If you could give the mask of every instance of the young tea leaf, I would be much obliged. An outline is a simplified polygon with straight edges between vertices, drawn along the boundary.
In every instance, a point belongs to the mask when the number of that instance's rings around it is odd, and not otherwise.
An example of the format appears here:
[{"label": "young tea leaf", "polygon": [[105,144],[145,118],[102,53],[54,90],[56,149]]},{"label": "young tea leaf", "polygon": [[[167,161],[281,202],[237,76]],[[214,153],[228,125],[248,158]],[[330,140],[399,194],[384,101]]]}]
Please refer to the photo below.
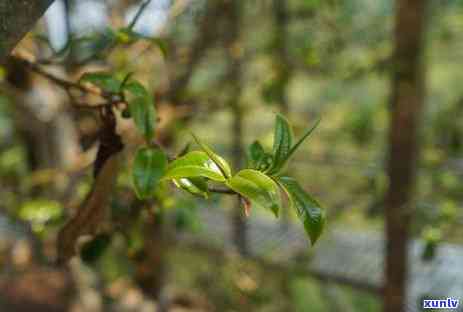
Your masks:
[{"label": "young tea leaf", "polygon": [[226,181],[221,172],[218,172],[213,169],[202,166],[180,166],[182,167],[177,167],[170,170],[164,175],[163,179],[176,179],[196,177],[202,177],[207,178],[211,180],[221,182]]},{"label": "young tea leaf", "polygon": [[135,157],[133,168],[133,180],[136,193],[139,198],[143,199],[151,197],[162,176],[164,175],[166,170],[168,161],[166,156],[160,149],[144,147],[138,150]]},{"label": "young tea leaf", "polygon": [[281,205],[281,196],[277,185],[270,177],[259,171],[251,169],[244,169],[238,173],[226,182],[227,186],[247,199],[253,204],[259,206],[269,209],[278,217],[279,209]]},{"label": "young tea leaf", "polygon": [[314,125],[302,136],[296,144],[292,147],[287,156],[287,159],[289,159],[292,155],[298,148],[311,134],[318,126],[321,120],[322,119],[318,119]]},{"label": "young tea leaf", "polygon": [[194,195],[199,195],[205,197],[203,198],[207,198],[209,195],[208,187],[207,182],[204,178],[200,177],[193,177],[191,178],[186,178],[174,179],[173,181],[176,186]]},{"label": "young tea leaf", "polygon": [[278,173],[284,166],[289,156],[292,145],[293,136],[290,124],[282,115],[278,114],[276,117],[273,147],[273,162],[270,168],[269,173],[271,174]]},{"label": "young tea leaf", "polygon": [[265,172],[266,171],[272,166],[273,162],[273,155],[272,155],[269,153],[265,153],[263,158],[259,160],[258,166],[257,166],[259,171]]},{"label": "young tea leaf", "polygon": [[287,194],[291,205],[296,211],[297,214],[304,226],[305,230],[309,237],[312,245],[316,243],[322,232],[326,221],[326,217],[324,209],[321,208],[320,204],[307,193],[302,188],[296,180],[290,177],[280,177],[278,180],[281,185]]},{"label": "young tea leaf", "polygon": [[265,156],[265,151],[261,144],[257,141],[255,141],[248,147],[247,152],[247,166],[250,168],[254,169],[259,170],[259,164],[261,163]]},{"label": "young tea leaf", "polygon": [[200,141],[194,134],[192,134],[194,139],[196,142],[201,148],[217,166],[220,170],[225,178],[227,179],[231,178],[232,174],[231,173],[231,169],[228,163],[221,157],[212,151],[212,149],[210,148],[205,144]]},{"label": "young tea leaf", "polygon": [[139,96],[129,101],[129,110],[132,117],[137,128],[144,137],[147,142],[151,141],[154,135],[154,131],[156,120],[156,113],[151,96]]},{"label": "young tea leaf", "polygon": [[210,179],[216,181],[220,182],[224,182],[225,178],[221,171],[214,162],[210,159],[209,155],[204,152],[198,151],[194,151],[188,153],[182,157],[178,158],[169,165],[167,171],[163,177],[163,179],[174,179],[176,180],[184,178],[190,178],[201,177]]},{"label": "young tea leaf", "polygon": [[148,143],[153,138],[156,119],[156,111],[153,105],[153,99],[147,90],[142,84],[135,80],[130,80],[130,76],[127,82],[125,79],[124,82],[121,86],[122,90],[126,93],[126,97],[129,98],[129,108],[130,114],[133,118],[138,129],[143,135]]}]

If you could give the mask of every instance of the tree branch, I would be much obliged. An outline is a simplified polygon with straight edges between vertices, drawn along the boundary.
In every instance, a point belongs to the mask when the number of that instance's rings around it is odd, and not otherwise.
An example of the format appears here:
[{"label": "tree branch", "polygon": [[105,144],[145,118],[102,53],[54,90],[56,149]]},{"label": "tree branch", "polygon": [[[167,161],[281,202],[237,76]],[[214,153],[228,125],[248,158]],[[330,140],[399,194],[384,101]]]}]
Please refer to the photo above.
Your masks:
[{"label": "tree branch", "polygon": [[134,17],[131,21],[128,27],[130,30],[134,30],[133,29],[141,16],[148,5],[150,4],[151,0],[148,0],[143,3],[142,3],[140,7],[136,13]]},{"label": "tree branch", "polygon": [[[39,64],[29,61],[25,59],[14,56],[10,59],[15,61],[19,64],[51,81],[53,83],[59,87],[65,90],[71,99],[71,104],[77,108],[94,109],[99,109],[104,106],[112,105],[124,102],[125,104],[125,100],[122,94],[116,93],[111,93],[98,89],[89,88],[84,85],[77,82],[73,82],[59,77],[52,74],[43,69]],[[73,90],[77,90],[84,94],[91,94],[99,96],[105,100],[105,103],[100,104],[96,105],[92,105],[82,104],[75,101],[75,97],[72,92]]]},{"label": "tree branch", "polygon": [[0,0],[0,63],[4,62],[6,57],[16,45],[35,24],[39,18],[43,15],[48,7],[52,4],[53,0]]}]

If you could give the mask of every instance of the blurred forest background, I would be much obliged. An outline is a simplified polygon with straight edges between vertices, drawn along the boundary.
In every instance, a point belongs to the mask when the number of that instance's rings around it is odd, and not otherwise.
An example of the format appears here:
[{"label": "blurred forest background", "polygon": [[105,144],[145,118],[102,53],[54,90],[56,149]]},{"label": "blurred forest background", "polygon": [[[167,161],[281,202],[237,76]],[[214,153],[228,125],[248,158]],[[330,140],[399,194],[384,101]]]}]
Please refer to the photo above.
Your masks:
[{"label": "blurred forest background", "polygon": [[[248,219],[232,198],[213,194],[207,201],[181,191],[160,189],[151,209],[135,197],[129,172],[131,160],[128,155],[111,199],[111,231],[84,245],[79,255],[64,269],[54,265],[57,231],[81,204],[92,185],[91,166],[97,150],[98,117],[92,110],[74,109],[65,91],[43,75],[11,59],[0,70],[0,311],[247,311],[380,311],[383,305],[382,292],[384,282],[409,289],[399,303],[403,311],[420,310],[422,297],[463,295],[462,249],[463,93],[458,86],[463,79],[460,63],[463,58],[463,2],[458,0],[430,1],[422,13],[423,28],[404,25],[425,43],[404,57],[419,60],[409,76],[393,66],[395,57],[402,57],[394,39],[402,32],[395,27],[401,7],[391,0],[260,0],[256,1],[208,0],[151,0],[147,5],[133,0],[56,0],[12,54],[29,60],[43,71],[74,82],[85,72],[105,70],[124,78],[129,72],[153,92],[159,120],[155,135],[157,142],[176,154],[191,140],[190,131],[195,133],[238,168],[244,163],[247,146],[257,139],[271,148],[275,115],[278,111],[290,119],[297,137],[320,117],[320,126],[301,147],[288,169],[326,208],[328,223],[319,243],[311,247],[295,214],[287,210],[278,220],[255,208]],[[394,106],[395,82],[404,78],[419,106],[409,121],[403,116],[414,111],[413,102],[402,99],[403,106]],[[394,258],[411,245],[410,258],[386,270],[390,276],[382,279],[386,252]],[[394,179],[400,180],[396,188],[406,193],[398,205],[390,193]],[[131,35],[119,30],[133,22],[133,31],[150,40],[132,40]],[[406,148],[393,149],[394,138],[411,135]],[[445,293],[432,293],[415,288],[414,284],[439,288]],[[391,175],[395,164],[405,177]],[[386,220],[400,220],[388,229]],[[391,110],[398,112],[399,119],[390,118]],[[395,238],[383,235],[392,231],[399,235]],[[420,154],[413,149],[418,141]]]}]

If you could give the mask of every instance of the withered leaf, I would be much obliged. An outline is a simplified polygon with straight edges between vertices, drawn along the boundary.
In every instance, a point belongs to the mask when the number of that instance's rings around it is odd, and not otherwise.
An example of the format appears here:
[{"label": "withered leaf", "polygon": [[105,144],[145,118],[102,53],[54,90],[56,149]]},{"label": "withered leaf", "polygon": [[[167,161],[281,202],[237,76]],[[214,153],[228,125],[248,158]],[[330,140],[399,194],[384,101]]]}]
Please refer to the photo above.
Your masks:
[{"label": "withered leaf", "polygon": [[65,263],[76,254],[76,245],[78,238],[86,234],[93,235],[97,233],[102,223],[109,215],[109,208],[108,208],[111,191],[118,174],[120,153],[118,153],[108,158],[100,170],[95,180],[93,188],[73,218],[67,222],[65,226],[60,231],[58,235],[58,263]]},{"label": "withered leaf", "polygon": [[101,229],[102,222],[109,218],[109,210],[108,206],[112,189],[118,175],[120,158],[120,151],[124,148],[120,137],[116,132],[116,121],[112,111],[107,111],[103,117],[103,125],[99,136],[100,144],[96,159],[94,165],[94,183],[91,191],[73,218],[69,220],[66,224],[60,231],[58,235],[57,249],[58,255],[58,263],[65,263],[76,254],[76,243],[80,237],[87,234],[94,235]]}]

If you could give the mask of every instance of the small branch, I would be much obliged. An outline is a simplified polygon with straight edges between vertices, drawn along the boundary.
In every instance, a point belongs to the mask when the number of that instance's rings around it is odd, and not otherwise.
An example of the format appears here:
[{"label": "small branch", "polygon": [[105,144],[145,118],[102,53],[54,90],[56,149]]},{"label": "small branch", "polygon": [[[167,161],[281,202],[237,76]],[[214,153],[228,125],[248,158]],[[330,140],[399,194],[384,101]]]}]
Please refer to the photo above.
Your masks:
[{"label": "small branch", "polygon": [[147,0],[142,4],[136,13],[135,17],[132,20],[128,26],[129,30],[133,30],[133,29],[144,11],[149,4],[150,4],[151,0]]},{"label": "small branch", "polygon": [[85,93],[91,93],[102,96],[104,95],[95,90],[87,88],[82,85],[60,78],[42,69],[38,64],[34,63],[22,58],[14,57],[19,63],[31,70],[51,81],[66,90],[75,89],[79,90]]},{"label": "small branch", "polygon": [[[98,109],[104,106],[110,105],[124,101],[124,98],[120,94],[104,92],[96,89],[89,88],[81,84],[64,79],[56,76],[50,73],[45,70],[38,64],[19,57],[13,57],[15,60],[25,67],[49,80],[66,91],[71,100],[72,105],[78,108]],[[96,105],[90,105],[82,104],[77,102],[72,94],[71,90],[78,90],[83,93],[88,94],[93,94],[101,97],[107,101],[107,103],[100,104]]]}]

